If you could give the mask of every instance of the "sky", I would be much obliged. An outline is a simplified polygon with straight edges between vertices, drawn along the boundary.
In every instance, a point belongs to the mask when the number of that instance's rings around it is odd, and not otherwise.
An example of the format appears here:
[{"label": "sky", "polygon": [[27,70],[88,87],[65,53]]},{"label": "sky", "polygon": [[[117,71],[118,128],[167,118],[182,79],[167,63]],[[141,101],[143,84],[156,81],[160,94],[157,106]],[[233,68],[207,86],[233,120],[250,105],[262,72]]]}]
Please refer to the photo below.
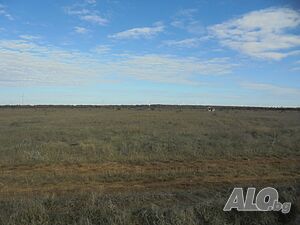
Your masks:
[{"label": "sky", "polygon": [[206,0],[45,0],[0,0],[0,105],[15,104],[183,104],[218,105],[300,107],[300,2],[296,0],[218,0],[214,1]]}]

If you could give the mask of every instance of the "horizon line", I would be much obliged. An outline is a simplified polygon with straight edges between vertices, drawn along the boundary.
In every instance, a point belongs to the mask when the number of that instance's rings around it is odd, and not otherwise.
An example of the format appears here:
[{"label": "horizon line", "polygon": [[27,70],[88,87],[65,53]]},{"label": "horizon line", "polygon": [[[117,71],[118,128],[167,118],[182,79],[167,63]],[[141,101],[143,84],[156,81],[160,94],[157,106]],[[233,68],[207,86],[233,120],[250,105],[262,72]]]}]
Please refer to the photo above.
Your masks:
[{"label": "horizon line", "polygon": [[210,107],[224,107],[243,108],[259,108],[280,109],[300,109],[300,106],[268,106],[248,105],[221,105],[215,104],[217,105],[209,104],[168,104],[154,103],[148,104],[144,103],[146,104],[0,104],[0,107],[100,107],[115,106],[120,107],[129,106],[133,107],[144,106],[152,107],[150,106],[179,106]]}]

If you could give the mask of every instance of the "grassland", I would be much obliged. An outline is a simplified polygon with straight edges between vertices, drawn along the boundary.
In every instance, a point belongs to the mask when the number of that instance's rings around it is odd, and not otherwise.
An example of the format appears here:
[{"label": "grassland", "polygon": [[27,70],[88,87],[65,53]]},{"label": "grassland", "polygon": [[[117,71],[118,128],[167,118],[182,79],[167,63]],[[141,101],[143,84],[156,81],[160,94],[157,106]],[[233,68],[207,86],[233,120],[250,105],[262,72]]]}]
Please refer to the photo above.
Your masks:
[{"label": "grassland", "polygon": [[[216,112],[207,112],[206,107],[182,107],[153,106],[149,107],[0,107],[0,225],[69,224],[87,225],[94,224],[143,224],[147,225],[180,224],[192,225],[197,224],[296,224],[299,219],[300,173],[300,110],[273,110],[269,109],[217,108]],[[235,186],[248,187],[260,187],[273,186],[279,189],[281,201],[292,201],[292,211],[285,216],[279,212],[223,212],[222,209],[232,190]]]}]

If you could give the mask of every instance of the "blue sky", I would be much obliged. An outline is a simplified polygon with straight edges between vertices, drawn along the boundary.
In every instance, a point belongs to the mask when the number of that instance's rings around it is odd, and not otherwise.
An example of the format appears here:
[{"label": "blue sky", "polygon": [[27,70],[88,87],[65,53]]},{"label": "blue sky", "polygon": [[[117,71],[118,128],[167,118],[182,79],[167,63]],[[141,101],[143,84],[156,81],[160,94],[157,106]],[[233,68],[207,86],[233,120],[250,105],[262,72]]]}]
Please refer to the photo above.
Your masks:
[{"label": "blue sky", "polygon": [[154,0],[150,1],[132,0],[123,1],[116,0],[0,0],[0,104],[86,104],[201,104],[224,105],[277,106],[300,106],[300,3],[296,0],[255,0],[251,1],[231,0],[210,1],[206,0]]}]

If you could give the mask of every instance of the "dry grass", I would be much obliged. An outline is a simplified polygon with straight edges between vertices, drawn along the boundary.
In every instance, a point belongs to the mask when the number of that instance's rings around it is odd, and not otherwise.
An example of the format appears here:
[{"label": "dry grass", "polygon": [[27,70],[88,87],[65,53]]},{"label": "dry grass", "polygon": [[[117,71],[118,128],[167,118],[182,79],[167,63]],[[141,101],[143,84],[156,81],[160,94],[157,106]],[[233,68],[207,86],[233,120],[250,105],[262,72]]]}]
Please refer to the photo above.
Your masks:
[{"label": "dry grass", "polygon": [[[118,108],[108,107],[94,108],[46,107],[44,108],[0,108],[0,225],[69,224],[143,224],[147,225],[196,224],[286,224],[299,216],[300,146],[300,110],[254,110],[221,108],[214,112],[207,112],[205,108],[174,108],[170,107],[132,108]],[[278,187],[282,198],[294,202],[292,211],[287,217],[279,213],[223,213],[222,208],[234,186],[254,187],[274,186]]]}]

